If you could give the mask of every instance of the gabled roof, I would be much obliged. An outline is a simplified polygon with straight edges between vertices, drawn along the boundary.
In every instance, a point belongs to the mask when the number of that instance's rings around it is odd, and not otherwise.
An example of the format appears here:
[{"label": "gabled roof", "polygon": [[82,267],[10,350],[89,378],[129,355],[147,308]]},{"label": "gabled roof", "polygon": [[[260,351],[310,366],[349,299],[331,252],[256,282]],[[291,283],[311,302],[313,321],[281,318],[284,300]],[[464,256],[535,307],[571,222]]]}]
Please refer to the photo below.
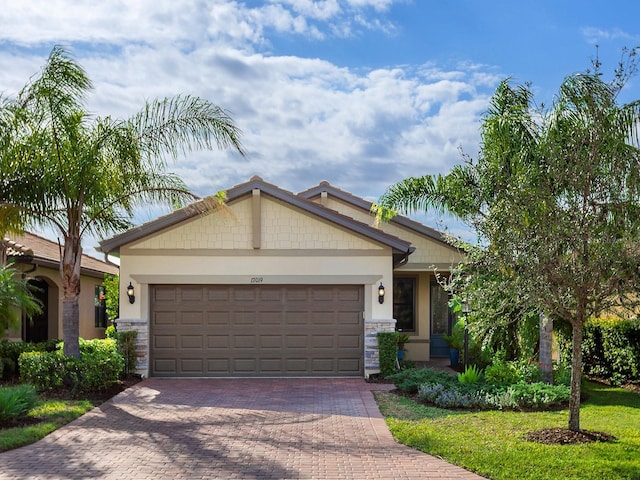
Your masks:
[{"label": "gabled roof", "polygon": [[[60,264],[60,246],[56,243],[43,237],[30,233],[26,232],[21,235],[11,235],[11,237],[5,237],[2,241],[6,248],[7,257],[19,263],[28,263],[50,268],[58,269]],[[114,275],[118,275],[118,267],[99,260],[87,255],[83,254],[81,260],[81,274],[97,277],[101,277],[106,273]]]},{"label": "gabled roof", "polygon": [[[411,253],[414,249],[411,243],[322,206],[316,203],[266,182],[259,177],[254,176],[247,182],[234,186],[226,192],[227,202],[230,203],[239,198],[249,194],[255,189],[259,189],[261,193],[265,194],[327,221],[382,244],[391,247],[395,253],[405,256]],[[101,241],[99,250],[107,253],[116,251],[122,246],[141,239],[201,214],[203,210],[201,202],[195,203],[108,239]]]},{"label": "gabled roof", "polygon": [[[310,188],[302,192],[298,193],[298,196],[309,200],[313,198],[321,196],[323,192],[356,207],[369,212],[373,203],[336,187],[326,181],[322,181],[319,185]],[[415,232],[447,245],[451,246],[442,232],[406,217],[401,215],[396,215],[391,220],[391,222],[409,229]]]}]

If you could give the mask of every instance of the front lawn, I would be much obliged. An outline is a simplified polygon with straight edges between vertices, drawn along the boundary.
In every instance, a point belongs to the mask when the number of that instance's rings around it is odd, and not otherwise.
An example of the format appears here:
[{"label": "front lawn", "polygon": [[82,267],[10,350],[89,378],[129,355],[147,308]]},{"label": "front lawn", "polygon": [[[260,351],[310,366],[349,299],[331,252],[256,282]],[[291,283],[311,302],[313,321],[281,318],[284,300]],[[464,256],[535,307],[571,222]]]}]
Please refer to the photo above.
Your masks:
[{"label": "front lawn", "polygon": [[393,393],[377,393],[376,398],[389,427],[397,441],[450,462],[494,480],[528,479],[532,480],[603,479],[640,480],[640,394],[618,388],[587,382],[584,389],[589,398],[581,407],[581,427],[586,430],[606,432],[618,438],[616,442],[563,445],[545,445],[524,440],[526,433],[542,429],[567,426],[568,410],[538,412],[510,412],[494,411],[466,412],[425,406]]},{"label": "front lawn", "polygon": [[70,422],[94,408],[94,404],[88,400],[70,400],[53,399],[44,401],[29,411],[26,418],[22,419],[17,426],[11,426],[7,424],[0,425],[0,452],[12,449],[29,444],[41,439],[58,428]]}]

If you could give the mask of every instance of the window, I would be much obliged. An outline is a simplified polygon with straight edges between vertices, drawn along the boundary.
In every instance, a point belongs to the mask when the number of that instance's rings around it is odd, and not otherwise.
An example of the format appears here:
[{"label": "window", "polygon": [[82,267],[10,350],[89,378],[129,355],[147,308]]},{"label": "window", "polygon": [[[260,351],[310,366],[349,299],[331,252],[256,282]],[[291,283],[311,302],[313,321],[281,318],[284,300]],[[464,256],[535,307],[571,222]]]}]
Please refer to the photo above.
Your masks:
[{"label": "window", "polygon": [[95,288],[94,301],[95,323],[95,328],[106,328],[107,326],[106,304],[105,297],[105,287],[102,285],[96,285]]},{"label": "window", "polygon": [[415,302],[416,278],[400,277],[393,280],[393,316],[396,320],[396,330],[405,332],[416,332]]}]

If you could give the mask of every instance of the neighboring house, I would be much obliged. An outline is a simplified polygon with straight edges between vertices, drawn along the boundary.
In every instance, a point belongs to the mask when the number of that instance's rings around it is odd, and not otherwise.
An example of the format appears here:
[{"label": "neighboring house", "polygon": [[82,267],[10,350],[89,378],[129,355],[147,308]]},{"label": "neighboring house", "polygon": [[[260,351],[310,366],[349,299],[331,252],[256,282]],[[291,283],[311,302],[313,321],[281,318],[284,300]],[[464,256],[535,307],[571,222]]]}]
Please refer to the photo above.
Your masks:
[{"label": "neighboring house", "polygon": [[[52,339],[62,338],[62,288],[59,268],[61,246],[45,238],[29,233],[4,238],[3,243],[7,251],[7,258],[37,289],[35,295],[43,305],[42,313],[31,318],[23,318],[20,331],[8,331],[8,338],[12,340],[22,340],[36,342]],[[79,301],[80,322],[79,329],[80,337],[87,339],[103,337],[106,324],[106,317],[104,313],[104,301],[100,299],[100,291],[105,273],[117,275],[119,268],[83,254],[81,262],[81,291]]]},{"label": "neighboring house", "polygon": [[[196,208],[184,208],[99,243],[101,251],[120,257],[121,299],[125,299],[126,286],[132,285],[135,299],[120,302],[119,329],[137,329],[140,346],[139,373],[148,376],[366,376],[379,371],[376,333],[397,328],[412,334],[408,359],[419,361],[449,354],[440,337],[451,330],[447,294],[435,281],[433,270],[445,272],[461,260],[461,254],[435,230],[401,216],[375,229],[369,211],[371,203],[324,183],[296,195],[255,177],[227,191],[227,209],[202,215]],[[379,287],[384,286],[384,297],[379,297]]]}]

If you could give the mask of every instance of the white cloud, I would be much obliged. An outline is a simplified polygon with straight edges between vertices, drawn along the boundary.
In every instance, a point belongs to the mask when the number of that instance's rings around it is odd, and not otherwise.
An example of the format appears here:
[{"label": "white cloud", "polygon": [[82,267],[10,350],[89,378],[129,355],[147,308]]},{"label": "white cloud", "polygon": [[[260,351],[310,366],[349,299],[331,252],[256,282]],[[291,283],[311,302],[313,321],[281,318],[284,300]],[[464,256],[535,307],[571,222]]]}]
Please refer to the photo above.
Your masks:
[{"label": "white cloud", "polygon": [[406,177],[446,171],[460,160],[459,146],[474,156],[479,139],[479,118],[498,79],[491,69],[471,64],[445,70],[434,64],[400,66],[368,71],[339,67],[325,60],[268,54],[268,29],[307,35],[328,35],[334,18],[346,19],[354,9],[384,12],[392,1],[278,1],[252,9],[239,1],[179,2],[148,0],[137,2],[95,2],[91,4],[36,0],[29,2],[10,2],[3,14],[8,28],[0,30],[0,64],[13,67],[0,70],[0,91],[13,95],[43,64],[51,44],[63,41],[73,44],[75,54],[96,86],[89,98],[89,110],[97,114],[129,117],[148,99],[181,93],[200,95],[228,109],[244,133],[245,159],[231,152],[198,152],[171,166],[200,197],[258,176],[296,192],[325,180],[363,197],[377,198],[387,186]]},{"label": "white cloud", "polygon": [[640,41],[640,35],[630,33],[618,28],[609,29],[605,29],[594,27],[585,27],[581,29],[582,36],[583,35],[589,43],[596,44],[603,41],[620,40],[637,42]]}]

